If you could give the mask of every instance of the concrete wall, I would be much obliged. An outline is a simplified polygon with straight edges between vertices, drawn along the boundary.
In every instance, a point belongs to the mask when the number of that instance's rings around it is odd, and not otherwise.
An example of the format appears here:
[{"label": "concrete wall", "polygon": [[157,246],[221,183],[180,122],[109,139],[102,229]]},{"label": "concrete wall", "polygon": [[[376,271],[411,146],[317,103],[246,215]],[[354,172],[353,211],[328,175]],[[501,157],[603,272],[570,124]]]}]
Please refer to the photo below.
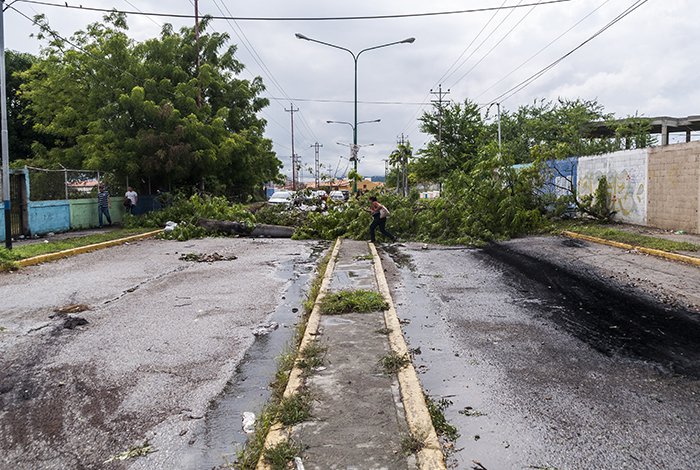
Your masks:
[{"label": "concrete wall", "polygon": [[[97,198],[91,198],[89,199],[78,199],[70,200],[70,225],[72,229],[80,229],[98,227],[98,221]],[[113,223],[122,222],[125,210],[121,204],[124,198],[111,197],[110,215]],[[106,224],[106,220],[102,221]]]},{"label": "concrete wall", "polygon": [[649,154],[648,222],[649,225],[663,229],[682,230],[694,233],[700,233],[700,142],[692,142],[651,148]]},{"label": "concrete wall", "polygon": [[70,230],[71,226],[71,221],[70,206],[67,200],[57,200],[53,201],[30,201],[28,204],[28,218],[30,235],[42,235],[51,232],[62,232]]},{"label": "concrete wall", "polygon": [[606,176],[609,185],[612,198],[612,209],[616,211],[615,220],[622,222],[643,225],[647,225],[647,195],[648,157],[649,149],[637,149],[596,156],[579,158],[578,163],[577,188],[579,197],[595,193],[601,176]]}]

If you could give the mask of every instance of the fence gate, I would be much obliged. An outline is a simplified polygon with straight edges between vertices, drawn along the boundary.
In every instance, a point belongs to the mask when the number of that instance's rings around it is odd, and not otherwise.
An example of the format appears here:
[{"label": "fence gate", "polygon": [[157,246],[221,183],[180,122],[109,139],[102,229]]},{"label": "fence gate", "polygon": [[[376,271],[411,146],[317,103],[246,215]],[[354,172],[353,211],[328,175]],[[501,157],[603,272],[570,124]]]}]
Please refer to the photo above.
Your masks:
[{"label": "fence gate", "polygon": [[15,239],[23,235],[26,236],[30,235],[28,228],[26,183],[26,175],[23,173],[10,173],[10,205],[11,237]]}]

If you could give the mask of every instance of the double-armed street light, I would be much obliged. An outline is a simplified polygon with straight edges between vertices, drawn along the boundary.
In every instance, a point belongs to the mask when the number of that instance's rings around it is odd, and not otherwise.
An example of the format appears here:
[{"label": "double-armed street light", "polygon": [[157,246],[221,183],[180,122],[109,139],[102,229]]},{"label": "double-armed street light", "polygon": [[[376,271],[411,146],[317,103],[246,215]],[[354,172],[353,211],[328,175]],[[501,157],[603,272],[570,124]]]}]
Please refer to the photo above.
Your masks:
[{"label": "double-armed street light", "polygon": [[[379,45],[363,49],[356,53],[347,48],[330,43],[310,38],[300,33],[296,33],[295,36],[300,39],[321,44],[348,52],[352,56],[354,63],[354,117],[353,124],[347,123],[350,124],[353,130],[353,149],[357,151],[357,128],[358,124],[357,117],[357,64],[359,58],[362,53],[372,50],[399,44],[409,44],[414,42],[415,38],[412,37],[402,40]],[[353,185],[353,192],[357,193],[357,182],[355,181]],[[355,159],[354,166],[355,173],[357,170],[357,159]],[[377,122],[375,121],[365,121],[368,122]]]}]

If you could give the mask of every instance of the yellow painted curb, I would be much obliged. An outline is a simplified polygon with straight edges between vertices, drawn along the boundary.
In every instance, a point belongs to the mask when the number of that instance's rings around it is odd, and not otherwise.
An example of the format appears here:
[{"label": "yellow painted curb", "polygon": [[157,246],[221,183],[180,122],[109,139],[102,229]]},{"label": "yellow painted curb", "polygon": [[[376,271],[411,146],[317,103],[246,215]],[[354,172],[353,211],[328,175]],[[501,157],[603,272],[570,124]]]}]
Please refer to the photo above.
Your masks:
[{"label": "yellow painted curb", "polygon": [[671,260],[678,261],[694,265],[700,267],[700,258],[654,249],[628,244],[604,239],[569,231],[563,231],[562,234],[569,237],[606,245],[628,250],[634,250],[643,253]]},{"label": "yellow painted curb", "polygon": [[[424,443],[423,449],[418,452],[417,457],[419,468],[423,470],[439,470],[446,469],[444,456],[425,401],[423,391],[413,364],[409,362],[409,365],[398,372],[398,377],[402,400],[408,425],[412,436]],[[375,276],[380,291],[389,307],[384,313],[386,327],[390,330],[389,337],[390,346],[395,354],[402,356],[409,353],[400,325],[383,269],[380,257],[373,243],[368,243],[373,256]]]},{"label": "yellow painted curb", "polygon": [[152,237],[163,231],[157,230],[145,233],[85,246],[81,247],[64,250],[58,252],[46,254],[24,259],[16,262],[20,267],[24,267],[52,261],[71,256],[90,252],[130,242]]},{"label": "yellow painted curb", "polygon": [[[328,289],[338,254],[341,244],[341,240],[339,237],[336,242],[325,271],[312,311],[309,316],[304,334],[298,350],[301,351],[309,345],[315,338],[318,332],[321,317],[320,310],[320,304]],[[279,423],[275,423],[269,430],[262,450],[271,448],[284,441],[289,438],[290,430]],[[303,385],[302,370],[295,362],[295,365],[290,373],[289,379],[283,395],[285,399],[295,394]],[[269,470],[272,468],[264,461],[264,451],[260,456],[255,470]]]}]

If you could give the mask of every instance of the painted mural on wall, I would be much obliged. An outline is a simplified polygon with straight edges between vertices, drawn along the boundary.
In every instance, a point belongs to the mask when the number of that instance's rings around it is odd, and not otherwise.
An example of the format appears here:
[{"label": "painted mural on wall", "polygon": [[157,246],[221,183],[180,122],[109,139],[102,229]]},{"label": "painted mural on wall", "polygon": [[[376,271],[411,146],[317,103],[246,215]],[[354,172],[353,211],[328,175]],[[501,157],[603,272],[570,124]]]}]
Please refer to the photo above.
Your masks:
[{"label": "painted mural on wall", "polygon": [[616,212],[614,219],[621,222],[643,225],[647,224],[647,193],[648,153],[647,149],[638,149],[591,157],[583,157],[578,159],[577,190],[580,197],[595,193],[601,176],[606,176],[610,188],[612,209]]}]

